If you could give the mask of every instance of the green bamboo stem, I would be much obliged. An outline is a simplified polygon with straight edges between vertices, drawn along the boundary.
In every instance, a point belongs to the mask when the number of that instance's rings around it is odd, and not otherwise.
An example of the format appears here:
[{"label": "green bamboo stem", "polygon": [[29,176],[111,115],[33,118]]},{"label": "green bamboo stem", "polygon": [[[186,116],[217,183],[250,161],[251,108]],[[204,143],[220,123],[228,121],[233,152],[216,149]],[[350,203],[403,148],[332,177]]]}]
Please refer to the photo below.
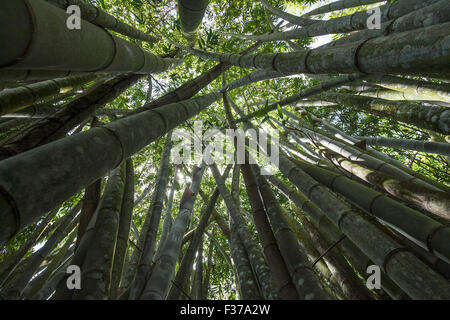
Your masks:
[{"label": "green bamboo stem", "polygon": [[220,192],[232,219],[236,226],[238,234],[246,250],[256,278],[261,288],[261,292],[265,299],[274,299],[274,291],[272,287],[272,277],[270,273],[270,270],[266,264],[261,248],[257,244],[251,237],[245,221],[238,206],[235,203],[231,196],[230,192],[225,185],[223,180],[221,178],[216,164],[212,163],[210,167]]},{"label": "green bamboo stem", "polygon": [[[410,252],[363,217],[350,206],[338,198],[325,187],[314,179],[292,162],[280,150],[279,168],[281,172],[309,197],[311,201],[317,204],[322,210],[341,231],[355,243],[397,284],[409,295],[414,298],[419,299],[426,296],[444,299],[446,295],[450,295],[450,287],[439,274],[430,269]],[[440,238],[442,236],[446,237],[447,228],[439,229],[436,233],[442,232],[437,238],[435,234],[430,241],[439,247],[438,251],[446,251],[445,245],[438,245],[447,241]],[[422,274],[421,281],[417,281],[417,274]],[[358,190],[353,192],[355,197],[362,186],[360,184]],[[373,246],[374,240],[379,245]],[[405,261],[409,261],[406,268]],[[436,289],[442,284],[442,288]],[[330,177],[328,172],[325,176]],[[320,168],[313,166],[316,170]]]},{"label": "green bamboo stem", "polygon": [[[258,281],[247,251],[245,250],[245,246],[240,239],[238,230],[235,223],[229,214],[229,222],[233,235],[232,242],[230,242],[230,251],[234,251],[233,258],[236,268],[236,285],[238,288],[239,296],[245,299],[261,299],[264,295],[261,291],[261,286]],[[240,203],[240,190],[239,183],[240,185],[239,169],[240,165],[234,164],[230,190],[231,196],[237,207]],[[223,81],[226,77],[222,77]]]},{"label": "green bamboo stem", "polygon": [[318,130],[311,127],[312,130],[306,128],[302,128],[303,133],[310,139],[316,143],[321,145],[330,150],[350,160],[359,162],[366,167],[392,176],[400,181],[404,181],[419,186],[425,190],[429,190],[428,193],[437,192],[443,192],[436,186],[432,185],[425,181],[385,161],[374,157],[364,150],[329,137],[316,131]]},{"label": "green bamboo stem", "polygon": [[295,164],[314,179],[321,182],[323,184],[352,202],[365,211],[379,218],[404,235],[438,257],[448,262],[450,261],[450,252],[448,246],[444,245],[450,240],[450,228],[449,228],[417,211],[406,206],[373,189],[361,185],[340,174],[335,173],[331,173],[315,166],[312,166],[299,160],[295,160]]},{"label": "green bamboo stem", "polygon": [[378,98],[383,99],[395,101],[399,101],[406,100],[415,102],[414,101],[414,100],[419,101],[425,101],[429,100],[428,98],[420,95],[406,93],[392,90],[380,89],[376,89],[378,90],[374,90],[362,92],[356,92],[353,94],[362,96]]},{"label": "green bamboo stem", "polygon": [[101,10],[89,3],[87,3],[81,0],[45,0],[48,2],[60,8],[65,10],[71,5],[77,5],[80,9],[82,18],[87,21],[104,28],[109,29],[118,33],[135,39],[144,41],[149,42],[156,42],[160,40],[155,37],[145,33],[139,30],[120,21],[113,16]]},{"label": "green bamboo stem", "polygon": [[[4,0],[2,4],[0,29],[9,31],[1,34],[0,42],[6,47],[15,49],[0,52],[0,67],[8,69],[25,69],[79,71],[96,72],[100,71],[121,72],[152,73],[164,71],[181,61],[174,59],[157,57],[156,55],[146,52],[134,44],[110,34],[105,30],[81,19],[81,29],[74,32],[68,32],[66,25],[67,15],[65,11],[46,2],[38,0]],[[51,45],[58,42],[58,46]]]},{"label": "green bamboo stem", "polygon": [[[83,235],[73,255],[69,261],[70,265],[75,265],[81,267],[83,266],[87,253],[90,248],[91,242],[94,234],[98,216],[99,210],[95,210]],[[62,277],[58,277],[58,280],[54,287],[55,291],[52,296],[52,300],[71,300],[74,294],[74,290],[69,290],[67,283],[67,279],[69,278],[70,274],[65,273]]]},{"label": "green bamboo stem", "polygon": [[[302,193],[290,187],[280,179],[274,176],[268,176],[269,181],[293,203],[295,204],[294,209],[299,208],[302,212],[307,214],[314,226],[323,233],[324,232],[332,237],[334,241],[337,241],[343,237],[343,234],[324,213],[321,209]],[[366,275],[366,270],[369,265],[373,265],[375,263],[348,238],[346,238],[339,243],[339,248],[342,249],[355,267],[359,267],[358,269],[361,275]],[[382,279],[381,284],[383,289],[394,299],[401,299],[404,295],[403,291],[394,284],[382,270]]]},{"label": "green bamboo stem", "polygon": [[[212,194],[208,202],[205,202],[206,205],[203,209],[198,222],[194,233],[187,249],[179,266],[178,271],[173,281],[176,285],[172,286],[172,288],[169,292],[168,297],[169,300],[179,300],[181,293],[177,287],[186,288],[187,282],[187,275],[194,262],[195,254],[200,246],[200,242],[206,229],[209,220],[212,214],[215,205],[219,197],[219,190],[216,188]],[[226,179],[231,169],[231,166],[228,166],[225,171],[223,175],[223,179]]]},{"label": "green bamboo stem", "polygon": [[65,277],[67,273],[66,272],[68,266],[69,266],[71,259],[73,255],[71,255],[59,266],[51,276],[49,279],[35,295],[31,297],[31,300],[46,300],[53,294],[58,283]]},{"label": "green bamboo stem", "polygon": [[267,214],[272,226],[279,248],[298,293],[301,300],[322,299],[327,299],[327,295],[325,294],[321,285],[312,268],[308,264],[308,258],[299,245],[295,235],[287,222],[285,217],[286,213],[279,204],[266,180],[259,174],[258,169],[254,164],[254,172]]},{"label": "green bamboo stem", "polygon": [[77,232],[77,239],[75,247],[78,248],[81,241],[97,208],[100,201],[101,195],[101,191],[102,179],[98,179],[93,183],[85,188],[80,216],[80,221]]},{"label": "green bamboo stem", "polygon": [[[167,93],[161,97],[156,99],[152,101],[147,102],[143,107],[137,109],[134,113],[138,113],[142,111],[149,110],[172,103],[178,102],[184,100],[190,99],[202,89],[204,88],[213,81],[224,72],[226,72],[232,65],[225,63],[220,63],[215,66],[192,80],[185,83],[176,89]],[[241,53],[250,53],[257,49],[262,43],[255,43],[255,44],[242,51]]]},{"label": "green bamboo stem", "polygon": [[124,74],[116,77],[104,83],[100,83],[94,86],[81,95],[65,104],[49,117],[41,120],[7,140],[0,146],[0,159],[2,160],[12,156],[64,137],[71,129],[80,124],[94,113],[98,109],[120,96],[123,92],[140,79],[143,75],[129,74]]},{"label": "green bamboo stem", "polygon": [[359,110],[374,114],[378,116],[396,120],[414,125],[420,128],[432,130],[444,134],[450,134],[450,109],[445,107],[437,106],[425,106],[417,103],[409,102],[399,102],[376,98],[357,96],[349,94],[333,93],[320,94],[320,98],[343,105],[352,107]]},{"label": "green bamboo stem", "polygon": [[412,203],[422,209],[444,218],[450,221],[450,196],[448,193],[441,191],[431,190],[411,181],[397,179],[387,174],[371,169],[367,168],[355,161],[350,161],[334,153],[330,153],[330,157],[334,163],[354,175],[364,180],[394,196],[408,203]]},{"label": "green bamboo stem", "polygon": [[180,19],[182,31],[184,36],[188,42],[190,46],[193,46],[197,37],[197,30],[201,24],[204,15],[207,7],[209,3],[209,0],[178,0],[178,11]]},{"label": "green bamboo stem", "polygon": [[[172,210],[173,202],[176,186],[178,185],[177,180],[177,168],[175,166],[172,181],[172,186],[170,191],[169,196],[164,208],[164,219],[161,233],[158,245],[158,248],[155,254],[155,258],[152,260],[156,261],[159,258],[162,251],[163,245],[167,238],[169,232],[173,224]],[[183,242],[184,245],[184,239]]]},{"label": "green bamboo stem", "polygon": [[283,11],[269,4],[270,3],[266,0],[260,0],[261,4],[270,12],[278,17],[279,17],[294,24],[302,26],[306,26],[320,22],[319,20],[315,20],[296,16]]},{"label": "green bamboo stem", "polygon": [[[26,70],[3,70],[0,74],[0,82],[7,81],[13,83],[41,81],[58,78],[62,78],[74,76],[88,75],[90,72],[67,71],[55,70],[34,70],[30,69]],[[93,73],[100,76],[105,74],[103,73]]]},{"label": "green bamboo stem", "polygon": [[242,299],[247,300],[262,300],[263,296],[260,291],[256,277],[253,270],[247,253],[245,247],[240,238],[237,230],[236,225],[230,217],[231,240],[230,243],[230,248],[231,254],[236,270],[237,284],[238,290]]},{"label": "green bamboo stem", "polygon": [[269,112],[275,110],[280,106],[281,107],[292,104],[300,100],[328,90],[334,88],[338,86],[352,81],[361,77],[360,75],[354,74],[346,75],[330,81],[322,83],[316,86],[314,86],[299,93],[286,98],[277,102],[271,104],[265,107],[246,116],[236,120],[236,124],[237,123],[250,119],[256,116],[264,116]]},{"label": "green bamboo stem", "polygon": [[78,222],[76,217],[79,212],[82,203],[79,203],[71,209],[62,219],[58,226],[50,237],[42,247],[31,255],[18,266],[11,277],[6,282],[2,287],[0,293],[0,297],[3,299],[10,299],[15,300],[19,298],[28,283],[37,269],[45,259],[57,245],[62,240],[71,232]]},{"label": "green bamboo stem", "polygon": [[58,251],[57,255],[55,256],[41,273],[28,283],[22,294],[22,298],[26,299],[32,297],[44,286],[47,281],[52,275],[55,270],[59,267],[61,263],[65,260],[66,254],[71,254],[68,248],[72,245],[77,234],[75,229],[68,237],[64,244]]},{"label": "green bamboo stem", "polygon": [[106,185],[105,190],[98,208],[97,218],[92,235],[92,238],[82,266],[80,266],[82,274],[81,275],[83,284],[80,290],[76,290],[73,295],[73,299],[78,300],[105,300],[108,298],[111,285],[111,273],[113,265],[114,253],[117,240],[117,233],[119,225],[120,217],[125,181],[125,162],[111,172]]},{"label": "green bamboo stem", "polygon": [[229,63],[245,68],[254,68],[272,70],[287,73],[309,73],[313,74],[334,73],[348,74],[361,72],[372,74],[384,74],[388,73],[430,76],[445,76],[448,72],[448,53],[440,48],[445,48],[444,44],[450,24],[448,22],[442,24],[394,34],[387,36],[345,44],[330,48],[318,48],[288,53],[245,55],[222,53],[211,53],[185,47],[178,44],[172,43],[187,52],[206,59]]},{"label": "green bamboo stem", "polygon": [[[231,240],[229,243],[231,254],[235,265],[236,273],[236,285],[241,298],[247,300],[259,300],[263,299],[264,295],[261,291],[261,287],[258,282],[257,277],[253,268],[244,244],[240,238],[237,226],[229,214],[229,223],[231,231]],[[234,164],[231,187],[231,196],[235,204],[239,207],[239,165]]]},{"label": "green bamboo stem", "polygon": [[[335,250],[331,249],[323,258],[338,283],[349,300],[373,300],[373,296],[365,285],[361,281],[355,273],[352,268],[343,256]],[[333,241],[328,237],[321,235],[311,222],[302,215],[298,215],[299,218],[303,226],[307,231],[319,250],[324,252],[333,245]]]},{"label": "green bamboo stem", "polygon": [[96,79],[98,76],[94,74],[89,74],[87,75],[81,75],[54,79],[14,88],[12,89],[7,89],[0,92],[0,115],[4,115],[9,113],[13,113],[36,103],[44,102],[55,95],[60,93],[64,93]]},{"label": "green bamboo stem", "polygon": [[180,202],[180,209],[164,245],[160,259],[156,263],[144,289],[141,300],[162,300],[166,298],[173,275],[175,271],[175,265],[181,249],[181,245],[182,237],[188,225],[191,218],[193,206],[199,189],[205,168],[205,164],[203,161],[201,165],[193,170],[192,182],[189,188],[186,188],[185,192]]},{"label": "green bamboo stem", "polygon": [[[281,32],[277,32],[261,35],[234,35],[244,39],[258,41],[272,41],[279,40],[300,39],[325,35],[330,34],[347,33],[358,30],[363,30],[367,28],[367,22],[371,15],[366,11],[360,11],[353,14],[324,21],[320,21],[316,23],[289,31]],[[379,7],[381,15],[379,19],[383,22],[398,18],[412,11],[422,8],[439,0],[424,1],[420,0],[400,0],[393,3],[386,4]]]},{"label": "green bamboo stem", "polygon": [[211,274],[213,271],[213,258],[214,252],[213,241],[211,240],[210,239],[208,247],[207,262],[207,266],[206,268],[204,282],[202,296],[201,300],[207,300],[208,298],[209,290],[210,286]]},{"label": "green bamboo stem", "polygon": [[0,265],[0,286],[4,281],[14,270],[25,255],[40,239],[45,238],[48,233],[52,231],[55,226],[55,224],[50,225],[50,221],[54,218],[58,211],[59,210],[52,210],[36,225],[33,232],[21,246],[18,250],[3,259]]},{"label": "green bamboo stem", "polygon": [[[355,243],[378,265],[383,269],[392,280],[404,290],[407,294],[416,299],[422,299],[425,297],[440,299],[444,299],[449,293],[450,289],[441,276],[428,268],[411,253],[404,250],[402,246],[389,237],[382,233],[375,227],[331,193],[302,171],[298,170],[293,163],[281,156],[280,159],[280,168],[285,175],[310,197],[323,211],[333,222],[345,234]],[[421,281],[418,281],[417,274],[422,274]],[[439,237],[433,237],[433,242],[439,241]],[[377,242],[377,246],[372,245]]]},{"label": "green bamboo stem", "polygon": [[397,149],[411,150],[428,153],[438,154],[446,156],[450,156],[450,144],[443,142],[437,142],[421,140],[417,140],[394,138],[378,136],[374,137],[356,137],[357,140],[361,141],[365,141],[366,144],[374,146],[379,146]]},{"label": "green bamboo stem", "polygon": [[302,17],[309,17],[314,15],[318,15],[334,11],[351,8],[383,2],[385,0],[339,0],[322,6],[313,10],[302,15]]},{"label": "green bamboo stem", "polygon": [[438,84],[436,83],[398,77],[385,75],[373,76],[366,78],[367,81],[381,87],[404,93],[406,97],[411,96],[419,96],[425,100],[437,101],[450,102],[450,85],[446,83],[442,83]]},{"label": "green bamboo stem", "polygon": [[155,252],[157,235],[159,228],[163,206],[163,202],[165,197],[167,186],[169,171],[169,166],[172,144],[172,130],[167,135],[161,159],[156,182],[148,212],[146,216],[146,220],[149,219],[148,228],[143,230],[143,235],[145,239],[141,247],[142,251],[137,268],[135,277],[131,287],[129,299],[131,300],[140,299],[146,284],[150,276],[150,270],[152,265]]},{"label": "green bamboo stem", "polygon": [[13,130],[10,132],[14,132],[17,131],[17,128],[22,127],[24,127],[29,124],[32,123],[29,119],[9,119],[3,123],[0,124],[0,133],[7,133],[12,134],[8,131]]},{"label": "green bamboo stem", "polygon": [[440,2],[434,1],[422,8],[415,7],[414,11],[408,13],[389,20],[381,24],[380,28],[362,30],[351,34],[347,36],[328,43],[320,47],[325,48],[352,42],[364,40],[406,31],[444,23],[449,21],[449,14],[450,7],[447,1],[443,0],[438,1]]},{"label": "green bamboo stem", "polygon": [[[252,210],[253,220],[269,267],[273,275],[275,282],[278,287],[278,293],[281,299],[288,299],[295,300],[299,298],[286,265],[281,254],[267,217],[265,208],[258,190],[258,186],[250,166],[246,163],[239,166],[243,175],[248,197]],[[225,93],[223,99],[228,123],[231,129],[237,129],[235,121],[230,108],[230,103],[234,103]],[[248,158],[248,154],[246,151],[246,158]]]},{"label": "green bamboo stem", "polygon": [[[3,115],[2,118],[14,119],[15,118],[40,119],[48,117],[52,115],[56,112],[62,107],[58,106],[54,106],[46,103],[32,106],[26,108],[18,111],[14,113]],[[94,115],[98,117],[117,117],[126,116],[132,114],[136,109],[107,109],[101,108],[95,111]]]},{"label": "green bamboo stem", "polygon": [[[229,243],[231,240],[231,233],[230,229],[227,224],[227,223],[220,215],[215,208],[214,208],[212,212],[212,215],[214,219],[219,227],[221,231],[228,241]],[[205,203],[209,200],[206,194],[204,193],[202,189],[201,190],[200,188],[199,193]]]},{"label": "green bamboo stem", "polygon": [[[400,169],[401,169],[410,175],[424,181],[440,190],[448,192],[450,189],[444,185],[439,183],[436,181],[413,170],[407,166],[400,162],[370,147],[366,147],[364,151],[369,155],[373,157],[383,161]],[[350,147],[357,143],[358,140],[348,135],[341,130],[333,126],[329,122],[323,120],[316,117],[312,114],[308,113],[311,117],[313,121],[320,123],[325,130],[331,134],[327,135],[325,131],[321,131],[321,134],[327,136],[333,140],[339,139],[346,143]],[[282,112],[294,119],[299,123],[306,123],[300,119],[295,115],[285,110]],[[361,151],[364,149],[355,149]],[[345,149],[344,145],[341,146]],[[318,130],[315,127],[314,130]]]},{"label": "green bamboo stem", "polygon": [[128,247],[131,224],[134,205],[134,196],[135,180],[133,163],[131,158],[126,160],[124,193],[120,211],[120,217],[117,235],[117,242],[115,248],[113,264],[111,276],[111,288],[109,296],[109,299],[117,299],[119,294],[119,286],[121,281],[126,259],[128,256]]},{"label": "green bamboo stem", "polygon": [[203,289],[203,256],[203,237],[202,235],[198,251],[197,250],[196,265],[195,273],[192,290],[192,294],[191,296],[196,300],[201,300]]},{"label": "green bamboo stem", "polygon": [[[334,281],[334,279],[331,271],[322,259],[318,259],[321,255],[317,249],[316,250],[316,245],[311,238],[303,226],[292,217],[286,214],[286,219],[290,226],[293,231],[300,242],[300,245],[305,252],[307,256],[309,261],[317,261],[314,267],[314,269],[321,279],[324,278],[326,279],[322,283],[325,288],[324,282],[330,281]],[[343,296],[342,291],[337,294]],[[339,287],[338,291],[341,291]]]},{"label": "green bamboo stem", "polygon": [[280,78],[281,77],[286,77],[290,75],[290,73],[282,73],[277,71],[267,70],[258,70],[251,73],[246,76],[242,77],[237,80],[230,83],[226,85],[221,89],[223,92],[227,92],[245,85],[264,80]]}]

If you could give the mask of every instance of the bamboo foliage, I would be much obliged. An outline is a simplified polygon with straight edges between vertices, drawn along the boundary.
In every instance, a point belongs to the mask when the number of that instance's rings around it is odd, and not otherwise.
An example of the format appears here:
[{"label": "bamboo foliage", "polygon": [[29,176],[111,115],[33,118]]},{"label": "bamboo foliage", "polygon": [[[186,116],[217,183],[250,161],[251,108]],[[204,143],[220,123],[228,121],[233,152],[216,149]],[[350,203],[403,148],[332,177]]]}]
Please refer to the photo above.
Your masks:
[{"label": "bamboo foliage", "polygon": [[269,11],[275,15],[281,18],[294,24],[296,24],[302,26],[306,26],[319,22],[318,20],[314,20],[306,18],[300,17],[290,14],[270,5],[268,1],[266,0],[260,0],[261,4]]}]

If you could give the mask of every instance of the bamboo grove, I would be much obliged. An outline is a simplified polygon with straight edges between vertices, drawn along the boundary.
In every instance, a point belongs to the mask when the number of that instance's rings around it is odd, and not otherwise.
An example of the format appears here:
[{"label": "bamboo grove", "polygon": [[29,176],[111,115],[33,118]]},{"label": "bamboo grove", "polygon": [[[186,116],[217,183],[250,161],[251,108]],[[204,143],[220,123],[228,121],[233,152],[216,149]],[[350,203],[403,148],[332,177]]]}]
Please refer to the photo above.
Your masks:
[{"label": "bamboo grove", "polygon": [[[253,300],[381,300],[450,299],[450,2],[446,0],[342,0],[328,1],[232,0],[95,1],[75,0],[1,0],[0,5],[0,298],[7,300],[166,300],[248,299]],[[235,139],[221,150],[234,160],[224,164],[203,153],[196,153],[188,163],[175,162],[181,141],[196,142],[177,136],[180,130],[194,136],[200,123],[200,133],[214,132],[200,142],[201,150],[210,150],[214,139],[233,129]],[[379,285],[369,286],[373,266],[380,271]],[[277,163],[267,175],[266,163],[276,153]],[[374,13],[378,12],[378,28],[368,28]],[[247,132],[264,132],[267,144]],[[78,269],[81,278],[73,280]]]}]

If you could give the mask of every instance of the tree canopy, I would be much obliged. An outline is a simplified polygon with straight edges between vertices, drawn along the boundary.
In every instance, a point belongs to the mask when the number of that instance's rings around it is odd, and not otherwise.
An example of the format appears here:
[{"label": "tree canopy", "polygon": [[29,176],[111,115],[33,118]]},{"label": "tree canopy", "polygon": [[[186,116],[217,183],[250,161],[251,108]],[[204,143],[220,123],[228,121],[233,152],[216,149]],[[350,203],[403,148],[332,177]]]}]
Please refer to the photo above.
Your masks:
[{"label": "tree canopy", "polygon": [[[450,299],[450,99],[449,2],[444,0],[349,1],[305,0],[209,0],[3,0],[0,4],[0,258],[0,299],[270,299]],[[204,150],[230,128],[268,134],[269,152],[262,143],[253,151],[251,136],[243,150],[245,164],[206,163],[201,154],[181,164],[174,161],[182,143],[192,148],[199,142]],[[67,30],[68,5],[81,6],[81,30]],[[69,290],[67,269],[71,265],[80,266],[82,290]],[[382,286],[370,287],[369,266],[379,266]],[[367,22],[377,11],[379,7],[379,28],[369,29]],[[232,140],[225,148],[231,158],[238,157]],[[32,23],[18,17],[26,14],[35,17]],[[275,153],[278,165],[269,165]],[[263,168],[272,169],[266,176]]]}]

